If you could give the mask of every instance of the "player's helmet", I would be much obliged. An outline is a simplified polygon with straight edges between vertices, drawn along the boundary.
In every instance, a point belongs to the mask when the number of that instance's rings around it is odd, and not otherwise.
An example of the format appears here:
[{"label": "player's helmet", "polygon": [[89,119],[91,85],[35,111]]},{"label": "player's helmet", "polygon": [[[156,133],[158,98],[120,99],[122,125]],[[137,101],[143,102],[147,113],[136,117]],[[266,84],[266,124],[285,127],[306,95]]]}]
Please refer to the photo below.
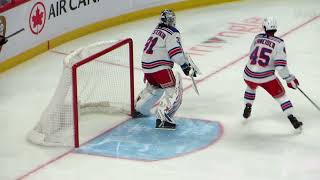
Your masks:
[{"label": "player's helmet", "polygon": [[167,10],[162,11],[160,17],[160,23],[162,23],[168,26],[172,26],[175,27],[176,22],[176,18],[175,13],[171,10],[165,9]]},{"label": "player's helmet", "polygon": [[264,27],[265,31],[269,31],[271,30],[276,31],[277,29],[277,22],[275,18],[273,17],[268,17],[264,19],[263,24],[263,29]]}]

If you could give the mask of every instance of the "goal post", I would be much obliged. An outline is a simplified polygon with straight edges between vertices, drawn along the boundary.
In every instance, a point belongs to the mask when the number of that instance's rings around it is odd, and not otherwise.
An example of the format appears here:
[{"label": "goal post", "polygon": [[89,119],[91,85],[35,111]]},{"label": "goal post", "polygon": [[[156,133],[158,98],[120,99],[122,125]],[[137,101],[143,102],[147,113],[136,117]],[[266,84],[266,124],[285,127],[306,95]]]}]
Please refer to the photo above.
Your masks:
[{"label": "goal post", "polygon": [[73,106],[74,126],[74,145],[76,148],[79,147],[79,118],[78,105],[77,78],[77,69],[81,66],[89,62],[94,60],[99,57],[107,53],[124,45],[127,44],[129,45],[129,55],[130,81],[130,105],[131,103],[130,110],[130,115],[132,115],[134,111],[134,86],[133,81],[134,83],[133,66],[133,43],[132,39],[126,39],[124,40],[119,42],[107,48],[102,51],[92,55],[81,61],[77,63],[72,66],[72,81],[73,101]]},{"label": "goal post", "polygon": [[28,135],[27,139],[33,143],[48,146],[70,146],[79,147],[80,143],[79,139],[81,134],[79,128],[79,124],[82,114],[99,113],[124,113],[128,115],[132,115],[134,111],[134,92],[133,49],[133,40],[130,38],[118,41],[106,42],[98,42],[82,48],[78,49],[65,57],[64,62],[63,72],[57,87],[55,93],[46,109],[42,112],[40,120],[38,123]]}]

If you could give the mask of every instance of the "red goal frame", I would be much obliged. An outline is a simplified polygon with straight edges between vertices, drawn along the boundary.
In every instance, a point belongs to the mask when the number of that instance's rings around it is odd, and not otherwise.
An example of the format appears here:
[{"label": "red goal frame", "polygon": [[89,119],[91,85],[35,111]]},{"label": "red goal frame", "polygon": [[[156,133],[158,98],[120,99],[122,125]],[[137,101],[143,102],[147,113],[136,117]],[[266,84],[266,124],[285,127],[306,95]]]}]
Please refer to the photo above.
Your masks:
[{"label": "red goal frame", "polygon": [[81,66],[96,59],[97,58],[118,48],[127,44],[129,45],[129,59],[130,79],[130,115],[133,115],[134,109],[134,81],[133,60],[133,41],[130,37],[126,39],[122,40],[98,53],[88,57],[77,63],[72,66],[72,94],[73,102],[74,132],[74,147],[77,148],[79,147],[79,115],[78,104],[77,77],[77,69]]}]

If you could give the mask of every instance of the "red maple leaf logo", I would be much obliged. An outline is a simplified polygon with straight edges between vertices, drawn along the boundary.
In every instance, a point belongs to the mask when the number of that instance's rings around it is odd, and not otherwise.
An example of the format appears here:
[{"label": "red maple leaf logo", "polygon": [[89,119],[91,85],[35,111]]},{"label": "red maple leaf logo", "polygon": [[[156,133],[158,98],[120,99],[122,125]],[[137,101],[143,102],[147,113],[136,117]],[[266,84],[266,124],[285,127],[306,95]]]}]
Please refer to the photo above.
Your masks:
[{"label": "red maple leaf logo", "polygon": [[37,8],[36,13],[33,17],[32,15],[33,27],[34,28],[39,25],[42,25],[43,21],[42,22],[43,16],[44,13],[42,12],[40,12],[39,8]]}]

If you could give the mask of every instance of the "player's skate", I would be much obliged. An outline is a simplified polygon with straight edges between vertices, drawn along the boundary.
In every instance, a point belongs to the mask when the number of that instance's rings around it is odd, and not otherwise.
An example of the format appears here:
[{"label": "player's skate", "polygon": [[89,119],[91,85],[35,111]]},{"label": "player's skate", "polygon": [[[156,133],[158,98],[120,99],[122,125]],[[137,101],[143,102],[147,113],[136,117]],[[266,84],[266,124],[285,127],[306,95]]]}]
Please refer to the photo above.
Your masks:
[{"label": "player's skate", "polygon": [[248,105],[247,103],[243,113],[243,117],[247,119],[248,118],[250,117],[251,113],[252,105],[248,103]]},{"label": "player's skate", "polygon": [[292,116],[294,115],[289,115],[288,118],[295,129],[297,129],[301,131],[302,129],[302,127],[303,123],[297,120],[296,117]]}]

